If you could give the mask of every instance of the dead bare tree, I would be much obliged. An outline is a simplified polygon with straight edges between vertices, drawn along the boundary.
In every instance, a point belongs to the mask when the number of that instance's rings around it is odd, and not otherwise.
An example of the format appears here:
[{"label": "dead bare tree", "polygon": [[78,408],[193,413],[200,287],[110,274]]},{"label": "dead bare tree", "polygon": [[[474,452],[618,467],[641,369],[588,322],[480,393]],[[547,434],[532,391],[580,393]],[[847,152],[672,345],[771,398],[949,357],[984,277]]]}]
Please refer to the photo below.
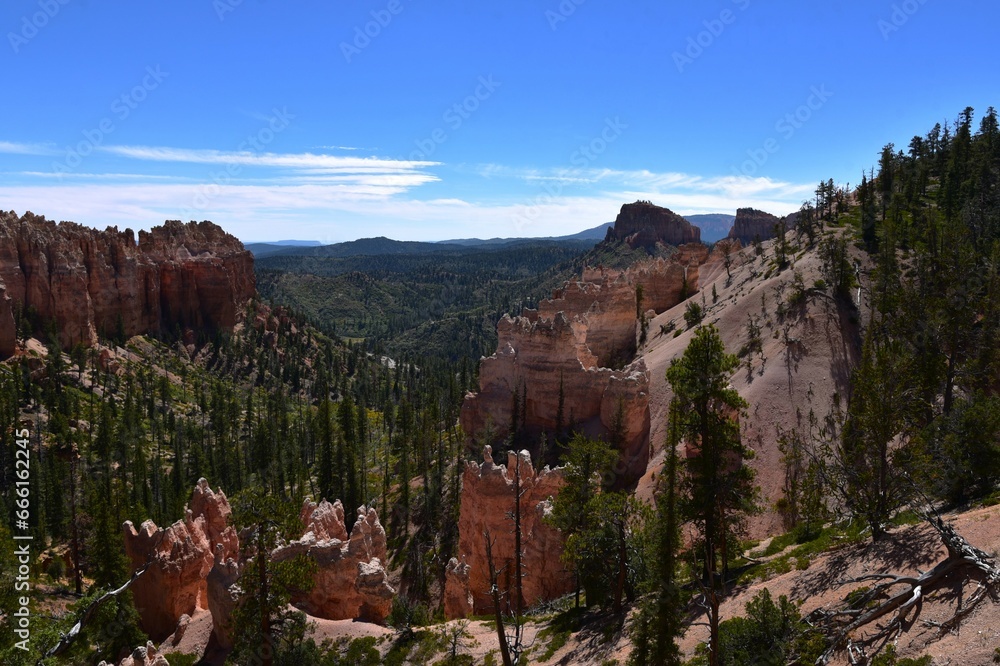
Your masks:
[{"label": "dead bare tree", "polygon": [[[504,666],[517,666],[523,662],[522,656],[532,646],[525,641],[524,627],[523,586],[523,557],[521,515],[521,498],[524,493],[521,487],[520,467],[522,459],[519,453],[515,458],[514,479],[514,506],[510,515],[514,524],[514,544],[513,563],[514,567],[513,594],[509,588],[505,591],[501,590],[499,583],[500,576],[512,562],[508,561],[502,568],[497,569],[493,553],[495,542],[488,529],[484,533],[490,581],[490,592],[493,603],[500,653]],[[508,610],[510,622],[505,622],[503,609],[506,604]]]},{"label": "dead bare tree", "polygon": [[81,634],[82,631],[94,617],[96,613],[104,603],[126,592],[129,588],[148,568],[151,564],[147,563],[135,571],[127,582],[120,587],[104,594],[90,603],[80,614],[77,621],[69,632],[60,635],[59,641],[53,646],[38,660],[38,664],[51,657],[59,656],[68,650]]},{"label": "dead bare tree", "polygon": [[[1000,570],[994,557],[972,545],[950,524],[937,515],[921,511],[926,521],[936,530],[947,550],[948,556],[928,571],[917,576],[910,576],[887,573],[871,574],[843,581],[842,584],[870,581],[881,581],[853,602],[850,607],[836,610],[819,609],[810,614],[809,620],[833,638],[829,647],[817,660],[817,666],[827,665],[834,652],[847,649],[852,664],[860,657],[867,657],[866,648],[901,632],[903,620],[909,610],[918,604],[923,597],[943,583],[946,576],[961,569],[969,573],[969,580],[976,580],[977,587],[968,600],[957,608],[951,618],[943,622],[923,621],[944,633],[952,630],[989,595],[996,601],[1000,587]],[[895,617],[874,634],[858,641],[852,639],[852,632],[895,612]],[[868,606],[885,595],[890,596],[873,607]],[[891,593],[896,586],[903,586],[901,590]]]}]

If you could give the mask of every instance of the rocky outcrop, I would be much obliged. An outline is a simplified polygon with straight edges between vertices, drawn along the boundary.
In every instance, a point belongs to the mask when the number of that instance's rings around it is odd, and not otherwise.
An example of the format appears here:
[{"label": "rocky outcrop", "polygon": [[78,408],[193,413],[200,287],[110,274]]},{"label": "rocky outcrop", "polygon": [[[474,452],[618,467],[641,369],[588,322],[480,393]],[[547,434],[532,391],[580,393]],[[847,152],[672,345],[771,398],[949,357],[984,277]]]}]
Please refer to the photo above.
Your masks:
[{"label": "rocky outcrop", "polygon": [[6,358],[14,354],[16,345],[16,326],[13,311],[13,304],[7,293],[5,284],[0,279],[0,358]]},{"label": "rocky outcrop", "polygon": [[[163,655],[159,653],[152,641],[148,641],[146,645],[135,649],[132,654],[121,661],[118,666],[170,666],[169,662]],[[103,661],[98,666],[111,666],[107,662]]]},{"label": "rocky outcrop", "polygon": [[[0,279],[10,300],[26,310],[30,308],[41,321],[53,321],[58,325],[60,345],[67,347],[80,343],[92,346],[100,335],[122,334],[128,336],[182,328],[231,328],[241,316],[243,304],[256,292],[252,256],[238,240],[211,222],[187,223],[172,220],[148,232],[140,231],[138,244],[131,229],[120,231],[115,227],[100,231],[69,222],[56,223],[29,212],[19,218],[13,212],[0,214]],[[10,355],[9,330],[12,323],[4,297],[0,294],[0,354]]]},{"label": "rocky outcrop", "polygon": [[768,213],[751,208],[742,208],[737,210],[737,214],[728,236],[729,238],[738,240],[745,246],[755,241],[763,241],[773,238],[776,234],[775,227],[782,219]]},{"label": "rocky outcrop", "polygon": [[624,271],[619,271],[602,267],[584,267],[583,280],[598,283],[624,283],[633,293],[632,300],[637,287],[642,287],[642,310],[653,309],[657,314],[667,310],[699,291],[699,267],[709,259],[709,249],[701,243],[690,243],[679,247],[669,258],[659,257],[638,261]]},{"label": "rocky outcrop", "polygon": [[445,569],[444,612],[446,618],[465,618],[473,613],[473,597],[470,586],[470,566],[466,561],[464,555],[461,561],[454,557],[450,559]]},{"label": "rocky outcrop", "polygon": [[688,243],[700,243],[700,229],[668,209],[657,206],[645,201],[638,201],[634,203],[623,205],[613,227],[608,231],[608,237],[624,241],[633,247],[644,246],[649,247],[659,243],[676,246]]},{"label": "rocky outcrop", "polygon": [[459,523],[459,551],[464,563],[450,563],[446,574],[445,613],[448,619],[467,616],[470,597],[472,613],[479,614],[492,612],[493,608],[489,593],[490,579],[484,536],[487,530],[493,542],[492,548],[495,569],[507,572],[500,578],[504,591],[513,594],[513,586],[510,582],[515,549],[512,522],[508,515],[514,508],[514,467],[520,463],[522,548],[524,553],[522,586],[524,607],[528,608],[540,602],[556,598],[573,590],[573,578],[560,559],[564,546],[563,534],[543,519],[551,510],[551,500],[565,484],[560,469],[535,473],[528,451],[509,452],[506,467],[494,464],[491,447],[485,446],[483,464],[468,462],[464,471]]},{"label": "rocky outcrop", "polygon": [[619,371],[600,366],[587,344],[587,318],[577,316],[571,321],[564,312],[557,312],[552,319],[505,316],[498,324],[498,352],[481,361],[479,379],[480,391],[466,395],[459,418],[465,433],[472,439],[493,432],[493,442],[503,439],[510,431],[515,395],[520,409],[519,428],[528,439],[537,441],[535,434],[542,432],[553,434],[560,430],[580,430],[594,436],[606,436],[612,431],[621,411],[623,436],[620,469],[627,479],[642,473],[648,460],[649,411],[648,406],[648,374],[641,359]]},{"label": "rocky outcrop", "polygon": [[539,302],[537,312],[525,310],[523,314],[530,319],[542,319],[553,320],[559,312],[578,317],[585,323],[584,341],[591,354],[595,355],[598,366],[610,367],[634,356],[636,344],[636,319],[635,286],[618,273],[610,271],[596,279],[568,282],[562,288],[554,290],[552,298]]},{"label": "rocky outcrop", "polygon": [[225,550],[222,544],[217,544],[215,549],[213,566],[208,575],[206,581],[207,605],[212,617],[213,633],[219,646],[223,649],[231,649],[233,644],[231,618],[238,601],[238,595],[234,587],[239,580],[240,572],[238,559],[226,556]]},{"label": "rocky outcrop", "polygon": [[152,520],[145,521],[137,532],[130,520],[124,524],[125,549],[134,571],[149,563],[147,571],[134,582],[131,588],[143,629],[154,640],[161,641],[172,633],[182,615],[193,615],[197,609],[206,609],[208,604],[206,579],[216,560],[215,552],[218,547],[222,560],[238,558],[238,537],[228,521],[231,510],[224,493],[212,491],[205,479],[199,479],[184,519],[165,529],[158,528]]},{"label": "rocky outcrop", "polygon": [[386,535],[374,508],[360,507],[349,538],[344,521],[344,510],[339,500],[332,504],[324,500],[317,504],[307,499],[300,515],[306,530],[301,538],[279,548],[272,553],[273,561],[284,561],[302,555],[307,557],[317,564],[313,587],[309,592],[293,597],[291,601],[311,615],[332,620],[357,619],[382,624],[389,613],[395,591],[389,584],[383,563],[387,561]]}]

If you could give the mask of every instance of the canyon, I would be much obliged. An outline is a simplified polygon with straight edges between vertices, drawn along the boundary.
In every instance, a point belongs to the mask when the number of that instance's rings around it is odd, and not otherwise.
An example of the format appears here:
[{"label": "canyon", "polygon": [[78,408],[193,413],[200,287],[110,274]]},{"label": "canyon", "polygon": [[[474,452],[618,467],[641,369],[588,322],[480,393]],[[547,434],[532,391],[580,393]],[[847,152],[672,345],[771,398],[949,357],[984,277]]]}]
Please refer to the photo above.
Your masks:
[{"label": "canyon", "polygon": [[[583,268],[581,279],[565,283],[534,309],[525,309],[519,317],[504,316],[497,325],[498,343],[496,352],[480,361],[479,390],[466,395],[459,418],[468,439],[493,444],[511,435],[519,442],[537,442],[541,436],[558,436],[575,429],[590,436],[612,438],[621,455],[617,471],[621,485],[632,483],[645,472],[649,456],[649,374],[643,360],[636,355],[641,318],[668,310],[699,291],[699,269],[710,258],[708,247],[695,242],[682,244],[666,257],[649,258],[621,271],[600,266]],[[679,238],[697,238],[697,229],[669,210],[641,202],[625,205],[609,235],[630,240],[642,229],[641,239],[663,244]]]}]

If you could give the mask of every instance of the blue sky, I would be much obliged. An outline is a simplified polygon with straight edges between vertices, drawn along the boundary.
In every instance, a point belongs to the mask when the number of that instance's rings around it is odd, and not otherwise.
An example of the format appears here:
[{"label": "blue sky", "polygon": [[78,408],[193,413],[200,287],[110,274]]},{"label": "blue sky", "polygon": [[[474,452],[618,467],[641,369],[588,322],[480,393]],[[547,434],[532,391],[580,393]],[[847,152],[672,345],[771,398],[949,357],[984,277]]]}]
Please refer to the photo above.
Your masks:
[{"label": "blue sky", "polygon": [[1000,100],[996,36],[1000,7],[991,2],[928,0],[885,1],[720,0],[673,2],[574,0],[340,0],[181,0],[126,3],[91,0],[7,0],[0,9],[0,84],[6,93],[0,136],[0,208],[96,226],[148,228],[168,219],[211,219],[245,240],[310,239],[333,242],[378,235],[417,240],[478,236],[538,236],[571,233],[614,219],[620,204],[643,197],[683,214],[733,211],[744,204],[783,214],[796,209],[822,178],[855,184],[887,141],[900,146],[971,105],[980,113]]}]

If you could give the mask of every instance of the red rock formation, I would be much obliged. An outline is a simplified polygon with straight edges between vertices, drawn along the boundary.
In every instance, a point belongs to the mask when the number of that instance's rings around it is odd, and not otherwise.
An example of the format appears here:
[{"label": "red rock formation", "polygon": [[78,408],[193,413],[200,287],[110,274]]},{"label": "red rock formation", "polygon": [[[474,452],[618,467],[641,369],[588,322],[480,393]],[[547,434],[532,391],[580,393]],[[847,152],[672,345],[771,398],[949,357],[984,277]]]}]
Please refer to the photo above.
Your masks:
[{"label": "red rock formation", "polygon": [[231,511],[224,493],[212,491],[205,479],[200,479],[184,519],[165,529],[158,528],[152,520],[146,520],[137,532],[130,520],[124,524],[125,548],[134,571],[149,562],[149,568],[131,587],[143,629],[154,640],[161,641],[172,633],[182,615],[193,615],[195,610],[207,608],[206,578],[214,565],[216,547],[220,547],[224,559],[238,557],[238,540],[235,530],[226,524]]},{"label": "red rock formation", "polygon": [[732,228],[727,236],[732,239],[738,239],[745,247],[755,240],[764,241],[773,238],[775,234],[775,225],[779,223],[781,219],[768,213],[751,208],[742,208],[737,210],[737,214]]},{"label": "red rock formation", "polygon": [[[585,342],[590,351],[597,359],[598,365],[609,367],[633,356],[636,345],[636,325],[635,286],[615,272],[609,271],[596,280],[567,282],[563,288],[554,290],[552,298],[538,303],[537,318],[553,320],[557,313],[564,312],[570,316],[579,315],[586,323]],[[524,314],[530,318],[536,315],[528,309]]]},{"label": "red rock formation", "polygon": [[[243,304],[256,292],[252,256],[238,240],[210,222],[183,224],[174,220],[149,232],[140,232],[138,245],[132,231],[109,228],[102,232],[69,222],[56,223],[28,212],[19,219],[13,212],[0,214],[0,282],[5,285],[8,298],[26,308],[32,308],[40,318],[58,323],[60,342],[65,348],[77,343],[93,344],[99,335],[119,333],[130,336],[180,327],[232,327],[240,316]],[[10,348],[5,331],[9,324],[4,305],[0,303],[0,355]]]},{"label": "red rock formation", "polygon": [[623,240],[633,247],[654,245],[658,242],[677,246],[687,243],[700,243],[700,229],[668,209],[656,206],[648,202],[638,201],[634,203],[623,205],[612,229],[609,230],[609,237]]},{"label": "red rock formation", "polygon": [[7,294],[5,284],[0,279],[0,358],[6,358],[14,354],[16,343],[16,326],[13,314],[13,305],[11,300]]},{"label": "red rock formation", "polygon": [[576,428],[595,436],[606,435],[612,430],[620,404],[624,418],[624,437],[621,468],[627,478],[642,474],[648,459],[648,374],[641,360],[621,370],[599,367],[587,344],[587,317],[575,317],[571,322],[565,313],[557,312],[552,319],[505,316],[498,324],[498,352],[480,362],[479,393],[467,393],[459,418],[464,431],[471,439],[492,431],[496,442],[508,434],[515,393],[524,399],[522,427],[529,434],[540,432],[555,433],[558,427],[559,401],[562,394],[564,429]]},{"label": "red rock formation", "polygon": [[233,645],[231,617],[238,601],[238,595],[233,586],[237,583],[240,575],[239,563],[235,558],[226,558],[224,546],[220,543],[215,548],[213,566],[206,579],[207,601],[208,608],[212,616],[213,630],[217,642],[222,649],[231,649]]},{"label": "red rock formation", "polygon": [[493,608],[489,592],[489,568],[487,562],[484,534],[487,530],[494,541],[492,549],[495,567],[506,571],[505,587],[514,590],[509,578],[513,571],[514,538],[512,522],[508,515],[514,509],[514,479],[515,467],[520,459],[523,569],[526,573],[521,580],[525,607],[556,598],[573,590],[572,574],[564,569],[560,558],[564,545],[563,534],[543,519],[551,509],[551,498],[557,495],[564,483],[561,471],[546,469],[539,473],[535,472],[528,453],[524,450],[518,455],[509,451],[506,467],[494,465],[491,446],[484,449],[484,462],[480,465],[470,461],[464,470],[459,523],[459,550],[464,564],[449,564],[450,574],[446,575],[445,614],[448,619],[467,615],[470,594],[472,612],[479,614],[491,612]]},{"label": "red rock formation", "polygon": [[674,306],[699,291],[700,267],[709,260],[709,248],[701,243],[689,243],[677,247],[677,251],[667,258],[659,257],[638,261],[624,271],[600,267],[584,267],[582,281],[600,284],[613,284],[622,283],[627,286],[619,292],[633,291],[640,285],[643,289],[642,307],[660,313]]},{"label": "red rock formation", "polygon": [[332,620],[357,619],[382,624],[388,616],[395,591],[389,584],[383,563],[387,561],[386,535],[374,509],[359,508],[356,522],[348,538],[344,521],[344,511],[340,500],[331,505],[324,500],[317,504],[307,500],[303,506],[301,518],[306,530],[301,538],[277,549],[272,554],[272,560],[283,561],[302,555],[309,557],[317,564],[313,587],[308,593],[293,597],[292,602],[313,616]]}]

